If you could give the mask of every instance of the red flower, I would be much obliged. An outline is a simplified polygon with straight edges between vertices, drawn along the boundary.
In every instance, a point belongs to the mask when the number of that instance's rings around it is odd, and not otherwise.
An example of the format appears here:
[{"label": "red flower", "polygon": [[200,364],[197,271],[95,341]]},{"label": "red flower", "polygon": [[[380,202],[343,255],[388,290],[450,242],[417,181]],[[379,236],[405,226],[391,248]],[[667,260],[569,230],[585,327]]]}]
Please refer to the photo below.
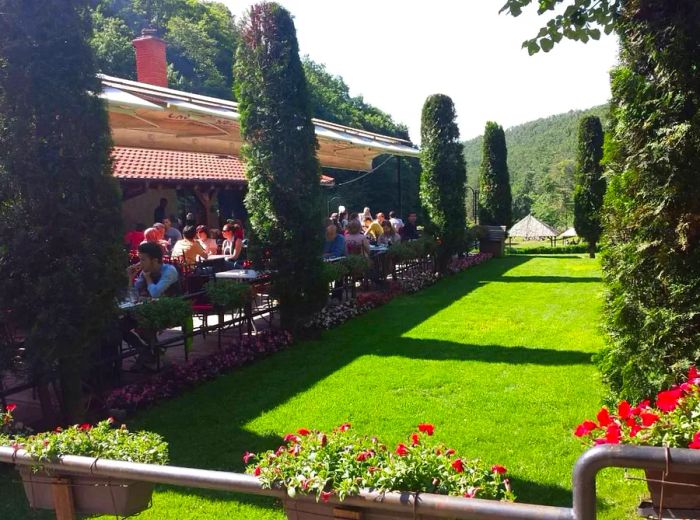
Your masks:
[{"label": "red flower", "polygon": [[346,431],[351,428],[351,424],[349,423],[344,423],[337,428],[342,432]]},{"label": "red flower", "polygon": [[420,444],[419,435],[415,433],[411,435],[412,445],[415,446],[419,445]]},{"label": "red flower", "polygon": [[258,477],[261,473],[261,469],[260,466],[256,466],[254,469],[254,476]]},{"label": "red flower", "polygon": [[493,465],[491,469],[491,472],[501,474],[505,474],[507,471],[508,470],[504,467],[500,465]]},{"label": "red flower", "polygon": [[648,400],[642,400],[637,406],[641,409],[645,409],[650,407],[650,401]]},{"label": "red flower", "polygon": [[284,442],[288,442],[286,443],[292,442],[296,443],[299,442],[299,438],[295,435],[290,433],[290,434],[285,435],[284,439],[283,437]]},{"label": "red flower", "polygon": [[322,501],[327,503],[332,495],[332,492],[323,491],[320,495]]},{"label": "red flower", "polygon": [[366,460],[372,456],[374,454],[370,451],[363,451],[357,455],[356,460],[361,462]]},{"label": "red flower", "polygon": [[310,430],[303,428],[302,428],[298,430],[297,433],[302,436],[306,436],[310,434],[311,433]]},{"label": "red flower", "polygon": [[639,432],[642,428],[638,425],[636,423],[631,429],[630,431],[630,435],[631,437],[635,437]]},{"label": "red flower", "polygon": [[275,452],[275,456],[279,457],[280,455],[286,451],[286,447],[284,446],[279,446],[277,450]]},{"label": "red flower", "polygon": [[612,423],[612,419],[607,408],[603,407],[597,414],[597,419],[601,428],[606,427]]},{"label": "red flower", "polygon": [[396,447],[395,453],[399,455],[400,456],[405,456],[409,453],[408,449],[405,444],[401,443]]},{"label": "red flower", "polygon": [[429,423],[420,423],[418,426],[419,431],[425,433],[426,433],[430,436],[432,436],[434,432],[434,425]]},{"label": "red flower", "polygon": [[465,470],[464,469],[462,461],[460,458],[456,458],[451,464],[451,466],[456,472],[461,473]]},{"label": "red flower", "polygon": [[6,407],[6,411],[9,413],[11,413],[16,409],[17,405],[14,403],[8,403]]},{"label": "red flower", "polygon": [[659,420],[659,416],[656,414],[649,412],[644,412],[640,414],[640,418],[642,419],[642,423],[644,427],[648,427],[652,425]]},{"label": "red flower", "polygon": [[700,449],[700,432],[699,432],[694,435],[693,440],[689,445],[690,450],[691,449]]},{"label": "red flower", "polygon": [[606,432],[605,439],[607,443],[612,444],[619,444],[621,436],[621,429],[619,425],[612,423],[607,427]]},{"label": "red flower", "polygon": [[464,494],[463,496],[466,498],[474,498],[476,495],[479,488],[477,487],[470,486]]},{"label": "red flower", "polygon": [[62,432],[63,430],[60,426],[58,427],[56,427],[54,431],[58,433]]},{"label": "red flower", "polygon": [[626,419],[630,416],[631,412],[631,406],[628,401],[624,400],[618,404],[618,415],[620,419]]},{"label": "red flower", "polygon": [[79,426],[80,431],[81,430],[84,431],[88,431],[91,429],[91,425],[88,423],[84,423]]},{"label": "red flower", "polygon": [[243,456],[242,458],[245,464],[248,464],[251,459],[254,458],[255,458],[255,454],[250,452],[246,451]]},{"label": "red flower", "polygon": [[592,421],[587,420],[582,423],[577,427],[575,432],[575,436],[580,437],[587,435],[598,427],[596,423]]},{"label": "red flower", "polygon": [[445,453],[447,456],[451,456],[451,455],[455,454],[455,450],[451,448],[448,448]]},{"label": "red flower", "polygon": [[673,389],[666,391],[660,392],[657,396],[656,403],[657,407],[663,411],[668,412],[673,411],[677,407],[678,401],[682,395],[682,390],[678,389]]},{"label": "red flower", "polygon": [[696,366],[691,366],[688,372],[688,382],[692,384],[696,384],[700,383],[700,375],[697,370]]}]

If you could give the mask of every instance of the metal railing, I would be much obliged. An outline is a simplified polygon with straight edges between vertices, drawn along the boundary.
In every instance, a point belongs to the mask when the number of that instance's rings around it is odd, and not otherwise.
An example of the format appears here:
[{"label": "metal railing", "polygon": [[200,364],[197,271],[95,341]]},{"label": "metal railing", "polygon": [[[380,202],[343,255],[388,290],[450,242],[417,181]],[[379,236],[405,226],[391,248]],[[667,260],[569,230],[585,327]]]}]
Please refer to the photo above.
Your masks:
[{"label": "metal railing", "polygon": [[[700,450],[673,449],[619,445],[604,445],[591,448],[578,459],[573,472],[573,508],[463,498],[423,493],[382,493],[366,490],[341,502],[331,498],[331,503],[344,506],[408,512],[439,517],[479,520],[596,520],[596,476],[600,470],[609,467],[644,468],[700,474]],[[48,470],[75,474],[165,484],[285,498],[287,493],[281,489],[263,489],[258,479],[249,475],[227,472],[171,466],[161,466],[75,456],[64,456],[60,462],[42,464]],[[26,452],[8,447],[0,447],[0,462],[28,466],[37,464]],[[299,495],[294,499],[314,501],[316,497]]]}]

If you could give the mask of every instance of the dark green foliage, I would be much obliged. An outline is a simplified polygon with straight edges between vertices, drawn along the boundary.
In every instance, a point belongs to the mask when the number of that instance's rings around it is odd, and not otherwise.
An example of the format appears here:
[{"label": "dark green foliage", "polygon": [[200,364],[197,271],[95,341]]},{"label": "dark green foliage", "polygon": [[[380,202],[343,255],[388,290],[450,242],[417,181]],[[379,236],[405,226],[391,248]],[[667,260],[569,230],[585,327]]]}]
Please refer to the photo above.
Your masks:
[{"label": "dark green foliage", "polygon": [[479,184],[479,223],[483,225],[504,225],[508,227],[512,224],[512,201],[505,135],[502,127],[494,122],[487,122],[484,135],[482,159]]},{"label": "dark green foliage", "polygon": [[[562,13],[554,17],[541,29],[536,37],[524,42],[523,47],[528,49],[529,54],[532,55],[540,51],[549,52],[553,46],[564,38],[581,41],[585,43],[591,40],[598,40],[601,36],[601,28],[607,35],[613,31],[623,5],[630,3],[623,0],[599,0],[595,2],[588,0],[537,0],[538,14],[557,9]],[[507,0],[501,11],[507,11],[513,16],[519,16],[523,8],[531,4],[534,0]],[[561,5],[566,5],[566,9],[560,10]]]},{"label": "dark green foliage", "polygon": [[638,0],[629,2],[618,23],[621,42],[621,65],[612,73],[612,111],[614,138],[606,150],[606,161],[611,171],[608,178],[605,225],[609,246],[603,256],[608,291],[605,316],[610,346],[599,359],[605,379],[620,396],[633,400],[652,393],[676,380],[690,363],[700,361],[700,73],[700,4],[695,0]]},{"label": "dark green foliage", "polygon": [[269,248],[271,255],[271,268],[276,271],[274,282],[280,305],[282,326],[293,331],[302,326],[306,319],[324,304],[327,289],[321,277],[322,226],[323,210],[321,202],[320,169],[315,150],[317,146],[305,77],[299,56],[295,28],[290,14],[276,3],[263,3],[252,7],[240,26],[241,43],[236,54],[235,85],[241,118],[241,133],[246,142],[241,152],[245,160],[249,190],[245,200],[256,241]]},{"label": "dark green foliage", "polygon": [[87,43],[91,29],[88,17],[82,16],[87,2],[78,0],[0,0],[0,108],[0,308],[10,308],[18,327],[26,331],[26,363],[35,378],[56,368],[60,378],[64,420],[76,421],[83,412],[80,400],[82,369],[103,340],[107,328],[114,323],[117,291],[126,283],[124,272],[125,259],[121,247],[121,221],[120,194],[111,175],[109,156],[110,139],[107,118],[102,102],[94,93],[101,91],[95,73],[93,55]]},{"label": "dark green foliage", "polygon": [[227,7],[221,3],[186,0],[100,0],[92,12],[93,22],[96,30],[91,40],[91,45],[95,51],[98,71],[121,77],[135,79],[135,57],[131,41],[141,34],[142,29],[151,26],[157,29],[159,35],[168,43],[167,53],[170,87],[191,92],[225,98],[231,98],[233,77],[233,61],[237,37],[232,16]]},{"label": "dark green foliage", "polygon": [[601,213],[606,184],[602,175],[603,169],[601,165],[603,150],[604,135],[600,119],[594,116],[589,116],[582,119],[579,126],[579,143],[576,170],[576,186],[574,196],[574,226],[579,236],[588,241],[590,258],[595,258],[596,245],[602,232]]},{"label": "dark green foliage", "polygon": [[433,232],[440,242],[438,253],[438,270],[444,273],[452,255],[464,251],[466,227],[465,198],[466,170],[463,154],[463,146],[460,142],[454,104],[447,95],[435,94],[427,98],[423,106],[421,120],[421,162],[420,195],[422,204],[428,215]]},{"label": "dark green foliage", "polygon": [[[577,131],[579,118],[589,115],[595,115],[605,122],[609,108],[605,105],[582,111],[573,111],[540,119],[509,128],[505,130],[506,140],[508,144],[508,163],[513,201],[513,222],[517,221],[531,213],[542,221],[561,229],[571,226],[573,221],[573,195],[575,180],[574,176],[577,145]],[[483,137],[478,137],[465,142],[465,155],[468,172],[478,170],[482,159]],[[469,175],[468,182],[472,188],[478,189],[479,176]],[[468,204],[471,209],[471,193],[468,193]]]}]

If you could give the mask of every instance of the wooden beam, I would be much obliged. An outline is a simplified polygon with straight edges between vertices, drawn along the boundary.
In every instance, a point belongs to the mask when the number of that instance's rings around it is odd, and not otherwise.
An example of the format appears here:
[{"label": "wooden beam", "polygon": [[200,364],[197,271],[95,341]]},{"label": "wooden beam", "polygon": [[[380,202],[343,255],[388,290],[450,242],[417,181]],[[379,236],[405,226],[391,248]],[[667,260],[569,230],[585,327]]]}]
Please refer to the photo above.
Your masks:
[{"label": "wooden beam", "polygon": [[69,478],[59,477],[52,479],[51,487],[53,496],[55,514],[57,520],[76,520],[76,514],[71,485],[71,481]]}]

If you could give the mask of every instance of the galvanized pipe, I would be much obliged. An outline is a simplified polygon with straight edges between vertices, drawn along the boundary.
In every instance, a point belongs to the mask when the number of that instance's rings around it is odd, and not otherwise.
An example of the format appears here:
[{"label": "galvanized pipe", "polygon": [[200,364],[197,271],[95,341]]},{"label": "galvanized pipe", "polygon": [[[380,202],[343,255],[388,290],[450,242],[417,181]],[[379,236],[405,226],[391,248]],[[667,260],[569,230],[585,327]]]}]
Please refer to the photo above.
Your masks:
[{"label": "galvanized pipe", "polygon": [[672,471],[681,471],[685,473],[700,473],[700,450],[695,450],[624,445],[600,445],[586,451],[576,462],[573,472],[573,511],[575,520],[596,520],[596,475],[602,468],[611,467],[638,468],[663,470],[667,468]]},{"label": "galvanized pipe", "polygon": [[[395,492],[383,493],[364,490],[358,495],[346,498],[342,503],[332,497],[329,503],[354,507],[370,507],[390,511],[407,511],[425,515],[476,520],[573,520],[572,510],[568,508],[493,501],[420,493],[416,502],[416,494]],[[75,456],[63,456],[60,462],[42,464],[46,469],[50,470],[131,480],[270,496],[285,498],[287,493],[281,489],[263,489],[257,478],[249,475],[217,471],[170,466],[162,466]],[[37,462],[23,450],[14,451],[11,447],[0,447],[0,462],[22,465],[33,465]],[[294,500],[315,500],[315,497],[299,495]]]}]

